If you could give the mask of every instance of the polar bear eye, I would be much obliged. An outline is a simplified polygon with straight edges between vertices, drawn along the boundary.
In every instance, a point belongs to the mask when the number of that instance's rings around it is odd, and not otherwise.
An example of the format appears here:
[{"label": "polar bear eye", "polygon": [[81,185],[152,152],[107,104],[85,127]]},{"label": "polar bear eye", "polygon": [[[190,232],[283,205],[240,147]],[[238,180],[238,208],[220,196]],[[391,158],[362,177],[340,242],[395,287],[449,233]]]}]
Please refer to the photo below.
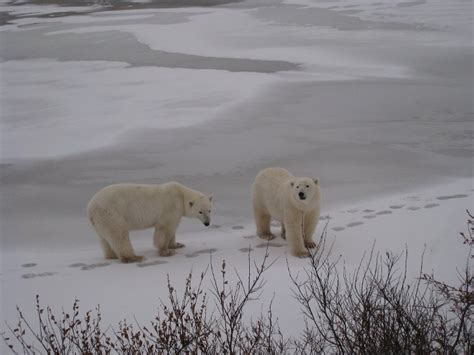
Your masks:
[{"label": "polar bear eye", "polygon": [[296,187],[298,190],[299,186],[299,185],[297,185]]},{"label": "polar bear eye", "polygon": [[306,184],[306,188],[309,188],[311,186],[307,185]]},{"label": "polar bear eye", "polygon": [[202,214],[202,211],[199,211],[199,214]]}]

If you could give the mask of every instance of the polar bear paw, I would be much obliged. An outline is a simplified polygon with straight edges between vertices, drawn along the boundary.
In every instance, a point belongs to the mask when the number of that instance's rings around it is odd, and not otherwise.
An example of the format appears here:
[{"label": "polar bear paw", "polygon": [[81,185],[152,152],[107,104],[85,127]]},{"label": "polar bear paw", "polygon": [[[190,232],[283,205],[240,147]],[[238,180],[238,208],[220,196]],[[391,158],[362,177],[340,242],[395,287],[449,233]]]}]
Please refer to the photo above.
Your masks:
[{"label": "polar bear paw", "polygon": [[313,241],[305,241],[304,244],[306,248],[310,248],[311,249],[316,247],[316,243]]},{"label": "polar bear paw", "polygon": [[259,235],[260,238],[266,240],[272,240],[276,237],[272,234],[265,234],[263,235]]},{"label": "polar bear paw", "polygon": [[158,253],[160,256],[167,257],[175,255],[177,253],[173,250],[169,250],[169,249],[167,250],[160,250]]},{"label": "polar bear paw", "polygon": [[309,251],[305,250],[303,250],[301,251],[294,252],[292,253],[295,257],[304,258],[309,257],[311,255]]},{"label": "polar bear paw", "polygon": [[134,256],[124,256],[120,257],[120,261],[123,263],[130,263],[141,262],[145,259],[144,258],[143,256],[132,255]]},{"label": "polar bear paw", "polygon": [[174,249],[182,248],[186,246],[185,245],[181,243],[177,242],[173,245],[169,246],[169,248]]}]

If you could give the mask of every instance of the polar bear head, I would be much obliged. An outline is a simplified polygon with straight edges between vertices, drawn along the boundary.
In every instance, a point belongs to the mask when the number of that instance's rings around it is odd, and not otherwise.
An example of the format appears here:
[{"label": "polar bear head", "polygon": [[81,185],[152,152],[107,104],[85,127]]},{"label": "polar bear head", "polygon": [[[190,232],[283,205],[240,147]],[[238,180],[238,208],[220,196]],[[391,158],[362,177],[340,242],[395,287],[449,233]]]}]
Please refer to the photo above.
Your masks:
[{"label": "polar bear head", "polygon": [[319,183],[318,179],[315,179],[307,177],[294,178],[290,183],[291,189],[291,195],[292,199],[297,206],[303,207],[309,207],[320,201],[320,190]]},{"label": "polar bear head", "polygon": [[192,218],[196,218],[200,220],[205,226],[210,226],[210,218],[212,207],[212,196],[207,196],[203,195],[198,197],[193,200],[188,202],[188,211],[187,216]]}]

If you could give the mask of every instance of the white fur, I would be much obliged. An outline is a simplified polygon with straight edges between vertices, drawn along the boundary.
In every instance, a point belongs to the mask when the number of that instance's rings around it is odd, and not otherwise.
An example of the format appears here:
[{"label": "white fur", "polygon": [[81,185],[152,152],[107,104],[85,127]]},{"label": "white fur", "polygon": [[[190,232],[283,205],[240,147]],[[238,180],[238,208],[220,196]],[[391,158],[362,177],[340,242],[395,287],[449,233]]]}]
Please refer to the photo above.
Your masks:
[{"label": "white fur", "polygon": [[[287,239],[292,255],[302,257],[310,255],[306,248],[312,248],[316,246],[312,238],[318,222],[320,213],[320,193],[319,182],[315,179],[304,177],[297,178],[285,169],[281,168],[268,168],[259,172],[252,187],[252,200],[254,216],[257,229],[257,233],[260,238],[269,240],[274,238],[270,229],[270,220],[274,219],[282,223],[282,236]],[[299,197],[300,192],[304,197],[304,201]]]},{"label": "white fur", "polygon": [[135,255],[129,237],[129,231],[154,228],[154,243],[161,256],[169,256],[175,253],[172,249],[183,247],[184,245],[176,242],[175,234],[182,217],[199,218],[205,225],[209,225],[212,205],[212,198],[176,182],[170,182],[158,185],[132,184],[118,184],[107,186],[95,194],[87,206],[87,212],[89,219],[99,238],[105,258],[118,258],[123,262],[134,262],[143,260],[142,256]]}]

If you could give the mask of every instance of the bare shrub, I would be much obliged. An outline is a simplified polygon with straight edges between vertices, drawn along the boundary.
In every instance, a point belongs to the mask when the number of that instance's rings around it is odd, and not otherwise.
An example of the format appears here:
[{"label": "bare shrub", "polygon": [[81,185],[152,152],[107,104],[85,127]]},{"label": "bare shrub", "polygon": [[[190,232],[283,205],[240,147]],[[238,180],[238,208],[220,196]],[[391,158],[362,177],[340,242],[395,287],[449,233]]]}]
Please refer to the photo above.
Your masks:
[{"label": "bare shrub", "polygon": [[[78,300],[73,303],[71,314],[63,311],[58,318],[49,307],[42,308],[37,295],[36,302],[37,325],[27,319],[18,308],[19,319],[17,325],[1,335],[12,353],[35,354],[206,354],[309,354],[332,353],[381,354],[410,353],[474,353],[473,317],[472,310],[474,303],[474,278],[471,268],[474,226],[473,216],[468,212],[467,233],[461,233],[464,243],[469,249],[466,265],[462,272],[458,272],[460,285],[456,287],[437,280],[433,275],[424,273],[422,260],[418,276],[412,280],[407,274],[408,250],[399,254],[374,252],[374,247],[364,256],[355,270],[347,270],[339,257],[333,258],[331,245],[326,245],[326,227],[320,238],[319,248],[309,258],[308,266],[299,274],[294,275],[288,267],[295,298],[299,301],[306,325],[300,336],[292,339],[284,337],[273,314],[271,301],[266,312],[255,319],[246,317],[245,310],[249,302],[258,300],[265,285],[263,275],[274,263],[268,261],[268,249],[260,264],[252,263],[249,252],[247,273],[245,278],[235,270],[236,281],[229,282],[226,261],[222,262],[220,270],[216,271],[211,260],[210,267],[200,275],[199,281],[193,286],[191,272],[186,279],[183,293],[178,293],[168,278],[168,301],[161,303],[161,308],[153,320],[145,326],[125,320],[121,321],[115,329],[102,327],[100,309],[80,315]],[[210,270],[210,287],[206,292],[203,285]],[[213,311],[209,314],[209,301],[213,302]]]},{"label": "bare shrub", "polygon": [[[349,272],[339,258],[333,259],[331,253],[332,245],[326,248],[326,233],[322,233],[320,243],[321,247],[311,255],[309,266],[305,268],[303,276],[290,274],[294,287],[294,295],[300,304],[305,318],[306,325],[303,337],[294,343],[297,353],[318,353],[325,352],[369,354],[380,353],[468,353],[473,350],[472,308],[474,304],[473,276],[470,264],[472,245],[468,243],[470,250],[465,270],[459,274],[461,286],[455,287],[436,280],[433,276],[423,273],[423,261],[421,265],[419,275],[413,282],[407,280],[407,250],[397,255],[390,252],[384,254],[374,253],[374,247],[364,256],[356,269]],[[468,216],[469,235],[472,242],[472,215]]]},{"label": "bare shrub", "polygon": [[273,263],[268,264],[268,249],[261,264],[254,263],[252,270],[250,255],[248,256],[249,266],[246,279],[242,279],[236,271],[238,281],[231,286],[228,281],[225,261],[221,262],[220,277],[216,275],[211,259],[211,285],[210,293],[217,307],[215,314],[208,315],[208,296],[202,287],[208,270],[202,273],[196,286],[192,286],[192,272],[186,278],[184,290],[180,298],[168,277],[168,303],[161,302],[161,312],[146,326],[125,320],[119,322],[117,329],[103,329],[100,324],[101,316],[99,306],[93,314],[90,310],[81,316],[79,312],[79,301],[74,301],[71,314],[63,311],[59,320],[48,306],[45,310],[40,304],[38,295],[36,299],[37,326],[27,319],[18,308],[19,319],[16,328],[9,327],[10,336],[2,333],[3,338],[10,350],[14,353],[34,354],[38,353],[53,354],[109,354],[113,353],[122,354],[218,354],[273,354],[285,352],[288,343],[284,339],[274,318],[270,304],[267,313],[249,321],[244,320],[244,308],[251,300],[257,300],[264,285],[263,274]]}]

